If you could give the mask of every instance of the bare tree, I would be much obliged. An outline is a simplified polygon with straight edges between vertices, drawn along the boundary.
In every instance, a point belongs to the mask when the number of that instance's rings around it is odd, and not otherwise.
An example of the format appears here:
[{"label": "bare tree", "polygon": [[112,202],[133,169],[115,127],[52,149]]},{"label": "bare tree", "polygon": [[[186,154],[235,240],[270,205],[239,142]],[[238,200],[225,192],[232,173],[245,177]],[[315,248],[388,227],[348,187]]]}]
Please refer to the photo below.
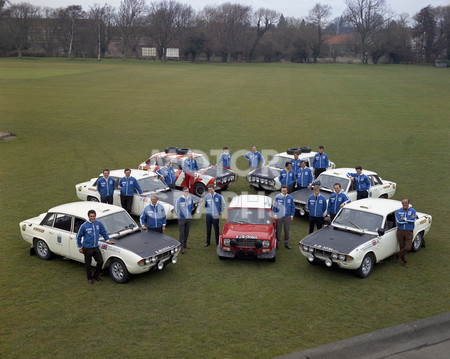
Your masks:
[{"label": "bare tree", "polygon": [[373,34],[381,28],[387,19],[388,11],[384,0],[345,0],[347,7],[346,11],[344,13],[347,20],[354,26],[355,26],[360,37],[361,45],[361,52],[362,62],[367,65],[368,61],[367,47],[371,44]]},{"label": "bare tree", "polygon": [[256,49],[261,39],[263,38],[264,34],[274,27],[277,23],[280,17],[280,14],[273,10],[261,8],[254,12],[253,17],[254,26],[256,31],[254,40],[251,48],[249,54],[249,62],[253,61],[255,54]]},{"label": "bare tree", "polygon": [[60,10],[59,17],[61,21],[61,25],[63,32],[65,41],[68,47],[67,54],[68,52],[68,58],[71,59],[74,57],[74,47],[75,37],[77,33],[78,28],[77,28],[79,21],[85,17],[85,14],[80,5],[72,5]]},{"label": "bare tree", "polygon": [[54,55],[53,51],[55,47],[57,39],[58,17],[59,10],[48,8],[50,7],[44,7],[40,11],[39,19],[37,25],[37,41],[44,50],[47,57]]},{"label": "bare tree", "polygon": [[6,10],[4,14],[6,23],[11,37],[18,52],[18,57],[22,57],[22,51],[28,47],[29,41],[30,27],[33,20],[38,16],[39,8],[29,3],[22,2],[16,5],[12,5]]},{"label": "bare tree", "polygon": [[189,27],[193,17],[194,11],[191,6],[182,4],[172,0],[163,0],[163,1],[151,3],[149,11],[150,36],[155,43],[159,59],[164,60],[164,49],[171,45],[177,39],[181,32]]},{"label": "bare tree", "polygon": [[127,59],[130,47],[136,48],[137,44],[139,43],[142,29],[145,23],[145,15],[147,11],[145,0],[123,0],[120,5],[115,21],[120,33],[123,47],[124,59]]},{"label": "bare tree", "polygon": [[214,44],[213,46],[221,52],[222,61],[231,62],[232,56],[240,51],[245,47],[247,31],[249,30],[250,25],[251,7],[238,4],[225,3],[215,7],[205,7],[204,11],[204,15],[207,20],[209,34],[211,38],[210,41]]},{"label": "bare tree", "polygon": [[306,20],[314,27],[312,33],[310,44],[313,58],[315,63],[317,63],[317,59],[320,54],[323,43],[323,30],[327,25],[327,20],[330,16],[332,12],[332,8],[328,5],[324,5],[317,2],[314,7],[309,11],[309,15]]},{"label": "bare tree", "polygon": [[114,13],[114,9],[110,6],[106,4],[102,6],[95,4],[90,7],[89,15],[89,19],[92,21],[91,24],[92,33],[96,39],[97,45],[97,60],[101,61],[102,53],[104,57],[104,54],[110,41],[111,35],[110,33],[111,29],[111,24]]}]

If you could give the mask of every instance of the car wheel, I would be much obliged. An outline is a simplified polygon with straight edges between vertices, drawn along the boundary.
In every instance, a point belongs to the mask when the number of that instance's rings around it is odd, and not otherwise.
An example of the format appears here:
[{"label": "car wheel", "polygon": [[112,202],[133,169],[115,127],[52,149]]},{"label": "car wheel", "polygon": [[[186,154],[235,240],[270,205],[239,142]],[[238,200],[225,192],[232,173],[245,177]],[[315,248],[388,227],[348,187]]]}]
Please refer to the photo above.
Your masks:
[{"label": "car wheel", "polygon": [[202,183],[195,183],[194,186],[194,194],[200,197],[201,197],[206,193],[207,189],[207,187]]},{"label": "car wheel", "polygon": [[117,258],[113,258],[110,262],[109,267],[109,271],[110,275],[115,282],[122,284],[126,283],[129,279],[130,275],[123,261]]},{"label": "car wheel", "polygon": [[286,151],[287,154],[292,155],[297,151],[300,152],[300,151],[298,147],[293,147],[295,148],[288,148]]},{"label": "car wheel", "polygon": [[361,265],[356,271],[356,275],[361,278],[365,278],[369,276],[371,273],[373,269],[375,262],[375,258],[373,254],[372,253],[368,253],[363,259]]},{"label": "car wheel", "polygon": [[184,155],[188,153],[187,152],[190,150],[187,148],[177,148],[176,151],[176,153],[180,155]]},{"label": "car wheel", "polygon": [[164,150],[165,153],[176,153],[176,152],[178,148],[179,147],[166,147]]},{"label": "car wheel", "polygon": [[297,148],[302,152],[300,153],[310,153],[311,151],[311,147],[305,146],[301,146]]},{"label": "car wheel", "polygon": [[273,258],[268,259],[268,261],[272,262],[276,262],[276,258],[278,257],[274,256]]},{"label": "car wheel", "polygon": [[99,202],[98,198],[92,196],[88,196],[87,200],[93,202]]},{"label": "car wheel", "polygon": [[35,248],[35,252],[38,258],[45,260],[49,260],[53,254],[49,248],[46,242],[40,239],[37,239],[35,242],[34,246]]},{"label": "car wheel", "polygon": [[225,260],[228,258],[223,256],[218,256],[219,260]]},{"label": "car wheel", "polygon": [[419,233],[418,232],[412,242],[411,252],[416,252],[420,250],[420,249],[423,245],[423,241],[424,241],[422,232]]}]

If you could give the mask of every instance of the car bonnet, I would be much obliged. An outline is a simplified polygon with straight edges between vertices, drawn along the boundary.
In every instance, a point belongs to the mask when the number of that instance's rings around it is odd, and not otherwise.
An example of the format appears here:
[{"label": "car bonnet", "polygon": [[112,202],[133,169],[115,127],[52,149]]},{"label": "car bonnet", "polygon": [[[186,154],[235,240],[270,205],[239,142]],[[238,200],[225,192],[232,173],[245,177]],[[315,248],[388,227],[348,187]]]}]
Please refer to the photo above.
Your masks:
[{"label": "car bonnet", "polygon": [[180,244],[177,240],[158,232],[152,231],[137,231],[126,236],[112,240],[116,243],[111,247],[119,249],[122,248],[130,251],[144,258],[160,254],[156,252],[163,249],[166,250],[173,248]]}]

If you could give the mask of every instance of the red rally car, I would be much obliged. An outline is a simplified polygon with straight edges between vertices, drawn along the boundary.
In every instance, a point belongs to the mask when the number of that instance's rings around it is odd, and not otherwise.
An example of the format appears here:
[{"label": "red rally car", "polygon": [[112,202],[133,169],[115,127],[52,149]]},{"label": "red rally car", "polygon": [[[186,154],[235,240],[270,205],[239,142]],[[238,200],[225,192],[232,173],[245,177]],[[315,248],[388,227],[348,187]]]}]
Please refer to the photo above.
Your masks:
[{"label": "red rally car", "polygon": [[253,257],[275,261],[276,259],[276,231],[275,222],[272,212],[272,200],[269,196],[255,195],[243,195],[234,197],[229,206],[227,218],[217,248],[217,253],[220,259],[240,257]]},{"label": "red rally car", "polygon": [[[208,185],[213,184],[216,190],[226,190],[232,182],[237,181],[237,175],[231,170],[218,166],[212,166],[206,157],[202,154],[193,152],[193,156],[196,161],[199,168],[199,171],[195,173],[194,190],[194,194],[201,197],[206,194]],[[175,186],[181,188],[187,186],[184,173],[182,170],[184,161],[187,157],[187,152],[190,150],[186,148],[171,147],[167,147],[164,152],[157,153],[153,155],[145,161],[139,164],[138,169],[154,172],[161,168],[169,159],[176,175]]]}]

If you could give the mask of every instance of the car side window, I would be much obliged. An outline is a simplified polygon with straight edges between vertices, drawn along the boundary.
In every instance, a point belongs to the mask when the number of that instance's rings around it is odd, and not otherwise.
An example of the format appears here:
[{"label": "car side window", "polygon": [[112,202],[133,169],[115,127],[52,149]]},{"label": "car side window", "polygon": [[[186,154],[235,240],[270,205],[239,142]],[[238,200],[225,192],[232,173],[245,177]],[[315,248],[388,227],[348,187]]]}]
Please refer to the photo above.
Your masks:
[{"label": "car side window", "polygon": [[382,183],[381,179],[376,175],[373,176],[373,181],[372,185],[382,185]]},{"label": "car side window", "polygon": [[180,162],[179,162],[175,160],[172,161],[172,166],[174,169],[175,170],[182,169],[182,163],[180,166]]},{"label": "car side window", "polygon": [[385,231],[391,230],[392,229],[396,227],[396,225],[395,212],[394,212],[387,215],[386,220],[384,227]]},{"label": "car side window", "polygon": [[41,225],[52,227],[54,222],[55,214],[53,213],[48,213],[45,217],[40,224]]},{"label": "car side window", "polygon": [[156,162],[157,166],[164,166],[166,161],[167,160],[163,157],[162,156],[158,157],[158,158]]},{"label": "car side window", "polygon": [[115,182],[115,189],[117,189],[119,184],[120,178],[116,177],[112,177],[111,175],[111,178],[113,178]]},{"label": "car side window", "polygon": [[85,221],[84,219],[77,217],[75,217],[74,222],[73,232],[75,233],[79,233],[78,232],[81,226]]},{"label": "car side window", "polygon": [[57,228],[62,230],[69,231],[71,230],[72,218],[72,216],[64,214],[57,214],[54,223],[54,228]]},{"label": "car side window", "polygon": [[374,186],[374,180],[373,176],[369,175],[371,176],[368,176],[368,177],[370,181],[371,186]]},{"label": "car side window", "polygon": [[350,181],[350,186],[349,191],[356,191],[356,185],[355,181]]},{"label": "car side window", "polygon": [[313,159],[313,157],[309,157],[305,159],[306,161],[306,166],[309,167],[311,166]]},{"label": "car side window", "polygon": [[153,157],[152,158],[147,160],[146,163],[148,165],[154,165],[156,163],[156,159],[157,158]]}]

